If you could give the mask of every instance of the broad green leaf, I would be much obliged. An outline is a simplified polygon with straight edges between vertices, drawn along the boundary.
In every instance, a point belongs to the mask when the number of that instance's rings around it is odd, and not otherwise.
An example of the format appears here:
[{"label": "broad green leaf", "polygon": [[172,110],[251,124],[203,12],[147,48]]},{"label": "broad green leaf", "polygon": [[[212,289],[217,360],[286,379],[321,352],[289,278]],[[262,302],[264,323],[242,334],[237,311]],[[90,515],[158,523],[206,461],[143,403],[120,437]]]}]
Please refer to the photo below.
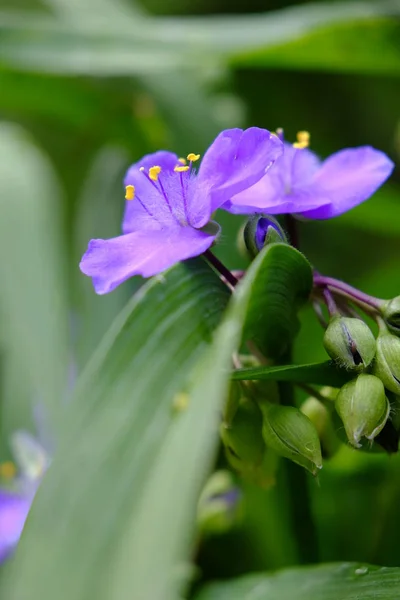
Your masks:
[{"label": "broad green leaf", "polygon": [[[33,410],[33,405],[42,405],[46,413],[46,419],[56,427],[55,419],[67,393],[67,373],[70,361],[69,350],[66,274],[64,259],[65,250],[60,221],[61,195],[53,170],[47,159],[22,130],[14,126],[3,123],[0,127],[0,249],[1,256],[0,267],[1,288],[0,293],[1,347],[6,367],[10,359],[10,387],[4,404],[5,420],[14,427]],[[18,382],[17,371],[23,381]]]},{"label": "broad green leaf", "polygon": [[[7,598],[17,598],[29,588],[30,599],[53,599],[126,598],[128,594],[138,598],[173,597],[167,590],[176,590],[187,577],[184,562],[184,553],[191,536],[187,527],[193,526],[195,503],[216,439],[218,408],[228,374],[227,368],[213,372],[215,390],[195,388],[195,366],[204,350],[210,345],[213,331],[230,296],[217,276],[202,261],[190,261],[151,281],[133,298],[117,319],[84,373],[69,411],[60,448],[53,465],[39,492],[15,561],[11,568]],[[186,399],[189,404],[187,410],[178,411]],[[207,369],[206,386],[213,379]],[[49,574],[42,578],[43,568]]]},{"label": "broad green leaf", "polygon": [[[383,0],[367,2],[314,3],[306,6],[292,7],[262,15],[245,15],[226,17],[148,18],[118,6],[115,10],[103,9],[104,1],[96,9],[82,11],[80,4],[72,4],[77,11],[66,9],[66,2],[51,0],[57,16],[68,15],[65,20],[28,15],[3,12],[1,22],[0,56],[3,64],[35,71],[115,76],[170,71],[185,67],[204,67],[225,64],[258,64],[281,67],[316,67],[329,70],[372,72],[397,75],[400,71],[400,50],[393,40],[398,39],[399,29],[398,23],[389,17],[400,15],[400,7],[397,0]],[[319,51],[321,40],[324,44],[324,52]]]},{"label": "broad green leaf", "polygon": [[233,58],[233,64],[237,65],[268,66],[275,68],[306,69],[312,69],[332,71],[386,75],[398,75],[400,68],[400,47],[392,42],[400,36],[400,27],[399,23],[388,18],[376,18],[353,20],[350,14],[350,19],[343,23],[334,23],[319,27],[288,43],[283,42],[271,48],[260,48],[252,52],[245,52]]},{"label": "broad green leaf", "polygon": [[306,301],[312,290],[312,268],[304,256],[290,245],[277,243],[266,246],[258,256],[255,261],[259,270],[253,286],[250,304],[244,328],[244,336],[256,344],[258,348],[269,357],[280,357],[292,342],[300,327],[297,312],[300,306]]},{"label": "broad green leaf", "polygon": [[232,373],[232,379],[237,380],[270,380],[317,384],[335,387],[340,387],[355,375],[343,369],[339,369],[332,361],[303,365],[291,365],[267,367],[259,367],[244,369],[238,369]]},{"label": "broad green leaf", "polygon": [[196,596],[196,600],[393,600],[398,597],[400,586],[400,569],[373,566],[357,563],[342,563],[284,570],[273,574],[261,574],[249,575],[236,580],[208,585]]}]

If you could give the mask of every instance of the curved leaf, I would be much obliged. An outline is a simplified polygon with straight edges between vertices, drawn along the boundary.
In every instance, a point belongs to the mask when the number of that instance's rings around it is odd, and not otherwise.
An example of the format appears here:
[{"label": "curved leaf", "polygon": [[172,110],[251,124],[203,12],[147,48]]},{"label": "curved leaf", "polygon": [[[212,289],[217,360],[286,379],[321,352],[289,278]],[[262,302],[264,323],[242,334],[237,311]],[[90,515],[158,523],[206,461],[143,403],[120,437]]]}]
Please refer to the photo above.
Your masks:
[{"label": "curved leaf", "polygon": [[257,275],[252,285],[251,298],[244,327],[244,338],[255,342],[257,346],[266,356],[275,358],[281,356],[292,342],[300,327],[297,315],[298,309],[307,299],[311,292],[313,279],[311,266],[303,255],[293,247],[286,244],[277,243],[266,246],[255,260]]},{"label": "curved leaf", "polygon": [[353,563],[342,563],[284,570],[274,574],[259,574],[246,576],[229,582],[212,584],[208,586],[196,596],[196,600],[325,600],[393,600],[398,597],[400,585],[400,568],[379,567]]},{"label": "curved leaf", "polygon": [[330,361],[304,365],[289,365],[269,367],[259,367],[244,369],[238,369],[232,373],[232,379],[237,380],[268,380],[310,383],[335,387],[339,387],[355,376],[350,372],[336,367],[334,363]]}]

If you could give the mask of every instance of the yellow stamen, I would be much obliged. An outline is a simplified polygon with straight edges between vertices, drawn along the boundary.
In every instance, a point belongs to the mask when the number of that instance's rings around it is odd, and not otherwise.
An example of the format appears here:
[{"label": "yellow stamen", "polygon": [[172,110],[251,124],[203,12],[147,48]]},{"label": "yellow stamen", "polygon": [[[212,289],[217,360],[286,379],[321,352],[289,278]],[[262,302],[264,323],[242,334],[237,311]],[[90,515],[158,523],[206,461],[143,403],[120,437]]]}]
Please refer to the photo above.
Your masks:
[{"label": "yellow stamen", "polygon": [[303,149],[308,147],[309,145],[310,140],[310,136],[309,132],[305,131],[299,131],[297,134],[297,142],[293,144],[293,147],[299,149]]},{"label": "yellow stamen", "polygon": [[125,188],[126,192],[125,197],[126,200],[134,200],[135,188],[133,185],[127,185]]},{"label": "yellow stamen", "polygon": [[152,181],[156,181],[158,180],[158,176],[161,171],[161,167],[159,166],[154,166],[149,169],[149,177]]},{"label": "yellow stamen", "polygon": [[189,166],[175,166],[174,171],[177,172],[184,172],[189,170]]},{"label": "yellow stamen", "polygon": [[192,161],[190,162],[194,162],[200,159],[200,154],[189,153],[187,156],[187,160]]},{"label": "yellow stamen", "polygon": [[183,165],[186,165],[186,159],[181,157],[182,158],[177,159],[179,160],[177,161]]},{"label": "yellow stamen", "polygon": [[6,479],[12,479],[16,474],[16,468],[13,462],[9,461],[8,461],[1,464],[0,465],[0,477]]}]

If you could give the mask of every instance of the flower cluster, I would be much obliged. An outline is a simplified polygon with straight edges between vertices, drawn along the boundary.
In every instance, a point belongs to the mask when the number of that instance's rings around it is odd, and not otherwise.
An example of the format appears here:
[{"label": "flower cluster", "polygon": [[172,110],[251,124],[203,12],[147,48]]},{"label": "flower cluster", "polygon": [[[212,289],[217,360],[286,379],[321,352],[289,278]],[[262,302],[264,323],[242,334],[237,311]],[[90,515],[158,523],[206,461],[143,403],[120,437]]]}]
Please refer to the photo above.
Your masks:
[{"label": "flower cluster", "polygon": [[211,218],[215,210],[221,209],[240,214],[266,213],[271,214],[289,213],[306,219],[327,219],[344,213],[370,197],[387,178],[393,169],[393,163],[385,154],[368,146],[343,150],[322,161],[308,149],[309,133],[299,131],[297,143],[291,144],[284,141],[282,130],[274,133],[255,127],[246,130],[232,129],[221,132],[206,152],[197,171],[195,166],[200,158],[198,154],[191,153],[184,159],[171,152],[161,151],[146,156],[130,167],[125,177],[126,205],[122,227],[123,235],[109,240],[92,239],[80,264],[81,271],[92,278],[97,294],[107,294],[130,277],[137,275],[148,277],[160,273],[177,262],[205,253],[218,237],[219,227]]}]

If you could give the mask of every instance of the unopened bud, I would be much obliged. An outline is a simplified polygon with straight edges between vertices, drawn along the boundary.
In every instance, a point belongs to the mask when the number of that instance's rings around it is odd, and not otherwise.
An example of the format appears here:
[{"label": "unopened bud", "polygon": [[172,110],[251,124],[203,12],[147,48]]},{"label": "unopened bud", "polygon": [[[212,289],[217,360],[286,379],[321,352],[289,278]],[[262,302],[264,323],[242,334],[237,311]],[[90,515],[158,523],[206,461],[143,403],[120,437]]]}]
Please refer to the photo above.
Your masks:
[{"label": "unopened bud", "polygon": [[381,380],[373,375],[361,374],[355,379],[349,382],[342,387],[337,397],[335,404],[336,410],[342,421],[349,441],[355,448],[361,448],[360,439],[364,437],[371,441],[378,435],[383,428],[389,416],[390,410],[390,405],[388,399],[386,398],[383,384]]},{"label": "unopened bud", "polygon": [[340,441],[335,432],[334,426],[333,425],[331,412],[324,406],[324,404],[314,397],[309,397],[301,406],[300,411],[308,417],[313,424],[320,440],[324,457],[332,457],[340,447]]},{"label": "unopened bud", "polygon": [[386,331],[380,333],[377,339],[377,347],[376,358],[373,367],[373,373],[382,380],[383,383],[386,388],[396,394],[400,394],[400,339]]},{"label": "unopened bud", "polygon": [[322,466],[321,446],[316,429],[308,417],[294,407],[265,403],[261,406],[263,413],[263,435],[265,444],[273,450],[279,455],[288,458],[307,469],[315,475]]},{"label": "unopened bud", "polygon": [[226,470],[219,470],[212,474],[208,480],[200,496],[197,511],[197,524],[202,534],[216,534],[223,533],[231,529],[240,518],[240,509],[241,493],[239,489],[235,484],[232,474]]},{"label": "unopened bud", "polygon": [[376,341],[371,331],[365,322],[357,318],[334,316],[325,332],[323,343],[327,352],[332,359],[345,368],[357,371],[361,371],[370,365],[375,355],[376,349]]},{"label": "unopened bud", "polygon": [[400,296],[397,296],[383,305],[381,312],[386,324],[392,333],[400,337]]},{"label": "unopened bud", "polygon": [[246,248],[253,259],[263,248],[265,246],[272,243],[287,243],[287,239],[285,234],[278,221],[273,217],[261,214],[257,214],[249,218],[245,226],[243,234]]},{"label": "unopened bud", "polygon": [[230,424],[222,423],[220,429],[220,433],[222,441],[227,451],[227,457],[231,465],[240,472],[244,470],[250,465],[254,466],[261,463],[265,446],[262,435],[262,415],[257,405],[253,402],[249,400],[245,400],[238,406],[233,420]]}]

